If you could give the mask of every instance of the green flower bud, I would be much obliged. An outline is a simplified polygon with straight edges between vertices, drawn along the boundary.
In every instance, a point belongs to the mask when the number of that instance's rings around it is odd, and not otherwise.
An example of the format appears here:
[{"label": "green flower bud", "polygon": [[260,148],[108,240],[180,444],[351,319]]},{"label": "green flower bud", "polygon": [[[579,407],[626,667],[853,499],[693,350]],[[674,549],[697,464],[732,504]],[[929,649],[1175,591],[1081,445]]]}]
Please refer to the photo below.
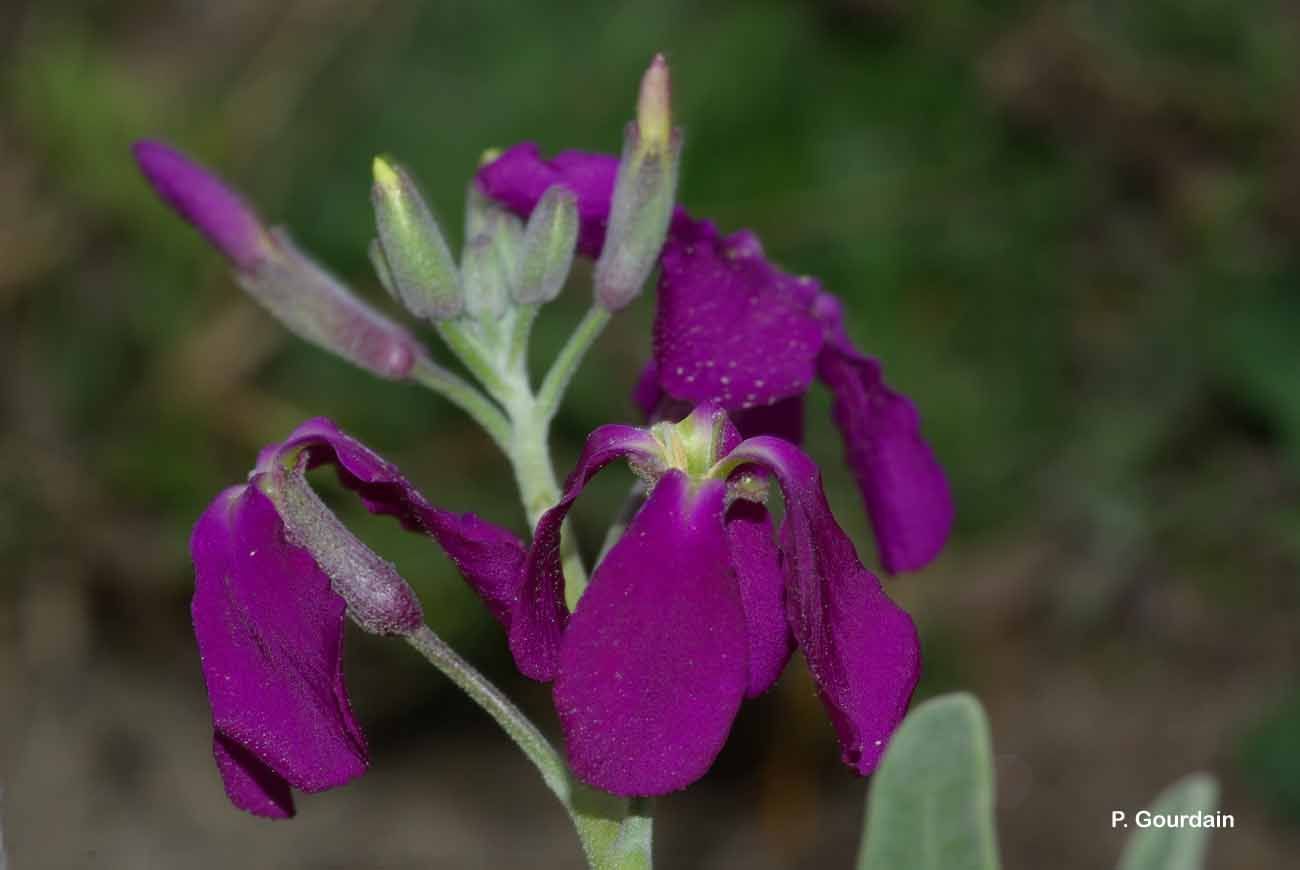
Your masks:
[{"label": "green flower bud", "polygon": [[638,103],[638,120],[628,125],[614,190],[606,239],[595,268],[596,300],[601,306],[612,312],[624,307],[640,294],[662,248],[673,211],[681,148],[681,132],[671,127],[669,71],[662,55],[657,55],[643,78]]},{"label": "green flower bud", "polygon": [[548,188],[530,216],[524,235],[515,291],[515,301],[525,305],[543,304],[554,299],[564,287],[572,264],[579,227],[579,217],[575,195],[565,187],[557,185]]},{"label": "green flower bud", "polygon": [[404,306],[416,316],[438,320],[448,320],[459,316],[464,308],[464,295],[453,258],[438,224],[408,173],[383,157],[375,157],[373,168],[375,182],[372,191],[379,240],[393,285]]}]

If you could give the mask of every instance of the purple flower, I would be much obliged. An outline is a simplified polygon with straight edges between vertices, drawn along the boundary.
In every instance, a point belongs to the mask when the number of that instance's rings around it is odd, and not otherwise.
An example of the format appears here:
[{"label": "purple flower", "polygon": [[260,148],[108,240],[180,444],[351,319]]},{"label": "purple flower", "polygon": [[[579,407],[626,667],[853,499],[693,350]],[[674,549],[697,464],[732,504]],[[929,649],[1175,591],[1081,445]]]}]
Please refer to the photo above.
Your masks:
[{"label": "purple flower", "polygon": [[[586,783],[620,795],[656,795],[683,788],[704,774],[720,751],[742,700],[766,692],[783,669],[795,644],[803,651],[839,738],[845,762],[864,775],[874,768],[894,727],[902,719],[919,674],[919,646],[912,620],[887,597],[831,514],[816,466],[797,446],[768,435],[743,440],[721,407],[706,404],[677,424],[661,423],[648,430],[610,424],[593,431],[558,504],[540,518],[527,558],[527,572],[509,623],[511,649],[521,670],[535,679],[554,680],[554,695],[573,769]],[[561,525],[585,484],[598,470],[620,458],[653,485],[647,501],[597,569],[571,617],[565,609],[559,542]],[[777,536],[762,500],[770,474],[785,498],[785,519]]]},{"label": "purple flower", "polygon": [[290,787],[313,793],[342,785],[362,774],[368,765],[365,739],[352,712],[343,678],[342,647],[345,613],[367,631],[384,634],[408,634],[424,623],[418,599],[392,567],[354,537],[315,495],[304,474],[313,467],[332,464],[342,485],[357,494],[372,513],[393,515],[405,526],[437,540],[496,616],[505,619],[513,605],[525,555],[517,538],[471,514],[455,514],[432,506],[392,465],[321,417],[301,424],[286,441],[264,448],[247,484],[224,490],[199,518],[190,541],[197,578],[191,613],[213,716],[215,758],[228,795],[235,806],[263,817],[284,818],[294,814]]},{"label": "purple flower", "polygon": [[[844,330],[839,304],[815,279],[788,275],[766,260],[759,239],[749,230],[722,236],[710,221],[696,220],[678,206],[661,257],[652,360],[638,384],[634,397],[648,416],[675,419],[695,404],[714,401],[733,414],[745,435],[773,434],[798,443],[802,435],[803,397],[816,377],[833,392],[833,418],[844,439],[846,458],[863,495],[875,533],[881,564],[889,573],[920,569],[939,554],[951,529],[954,509],[945,475],[920,431],[919,415],[910,400],[884,383],[879,362],[857,350]],[[582,223],[580,250],[591,257],[601,250],[616,164],[611,156],[568,151],[547,162],[532,143],[525,143],[511,148],[478,172],[478,183],[483,192],[525,217],[547,187],[558,183],[570,187],[577,196]]]}]

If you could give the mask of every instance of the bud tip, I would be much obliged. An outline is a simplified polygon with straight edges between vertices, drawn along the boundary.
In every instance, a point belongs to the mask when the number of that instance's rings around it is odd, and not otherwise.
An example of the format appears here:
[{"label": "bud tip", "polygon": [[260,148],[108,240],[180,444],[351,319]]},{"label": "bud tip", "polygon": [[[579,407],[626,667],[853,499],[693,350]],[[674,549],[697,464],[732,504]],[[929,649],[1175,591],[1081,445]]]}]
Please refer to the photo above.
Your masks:
[{"label": "bud tip", "polygon": [[662,147],[668,144],[671,134],[671,84],[669,68],[663,53],[655,55],[641,82],[637,111],[637,122],[640,134],[644,143]]},{"label": "bud tip", "polygon": [[396,168],[389,158],[384,155],[377,155],[373,158],[372,167],[373,176],[377,185],[391,192],[400,192],[401,182]]},{"label": "bud tip", "polygon": [[258,217],[239,195],[229,188],[213,173],[164,142],[140,139],[132,144],[132,153],[141,172],[160,198],[200,232],[239,269],[249,271],[255,270],[271,250],[271,242]]}]

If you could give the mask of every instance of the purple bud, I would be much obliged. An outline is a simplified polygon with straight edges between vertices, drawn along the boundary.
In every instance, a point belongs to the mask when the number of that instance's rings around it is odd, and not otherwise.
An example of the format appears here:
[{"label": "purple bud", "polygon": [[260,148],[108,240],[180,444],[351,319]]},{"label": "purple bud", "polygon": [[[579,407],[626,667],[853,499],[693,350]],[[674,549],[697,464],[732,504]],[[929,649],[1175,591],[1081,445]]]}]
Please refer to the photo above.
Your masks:
[{"label": "purple bud", "polygon": [[426,354],[422,345],[410,332],[373,308],[354,294],[349,288],[298,249],[283,228],[276,228],[269,233],[273,244],[270,256],[254,271],[236,273],[242,287],[295,334],[383,378],[402,381]]},{"label": "purple bud", "polygon": [[240,270],[252,270],[268,255],[271,246],[266,232],[256,214],[239,196],[223,184],[217,177],[170,146],[157,141],[141,140],[132,145],[133,154],[142,172],[160,197],[198,230]]}]

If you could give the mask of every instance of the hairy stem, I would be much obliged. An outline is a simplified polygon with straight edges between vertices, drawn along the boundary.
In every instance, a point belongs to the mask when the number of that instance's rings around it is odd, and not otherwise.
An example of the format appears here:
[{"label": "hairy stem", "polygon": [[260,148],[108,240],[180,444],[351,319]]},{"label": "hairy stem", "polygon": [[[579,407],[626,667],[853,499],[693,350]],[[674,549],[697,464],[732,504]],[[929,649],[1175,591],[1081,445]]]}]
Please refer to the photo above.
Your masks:
[{"label": "hairy stem", "polygon": [[411,378],[418,383],[443,396],[463,410],[482,427],[502,450],[508,453],[511,436],[511,426],[502,410],[473,385],[459,376],[426,359],[421,359],[412,370]]},{"label": "hairy stem", "polygon": [[546,785],[567,810],[578,834],[584,854],[593,870],[650,870],[651,822],[647,811],[637,809],[639,802],[633,800],[631,813],[627,801],[589,788],[573,780],[561,755],[527,717],[500,690],[446,644],[426,624],[405,638],[408,643],[492,717],[537,769]]},{"label": "hairy stem", "polygon": [[540,415],[549,423],[557,411],[561,400],[569,384],[585,356],[610,321],[610,312],[598,306],[593,306],[584,316],[558,355],[546,375],[537,395],[537,405]]}]

